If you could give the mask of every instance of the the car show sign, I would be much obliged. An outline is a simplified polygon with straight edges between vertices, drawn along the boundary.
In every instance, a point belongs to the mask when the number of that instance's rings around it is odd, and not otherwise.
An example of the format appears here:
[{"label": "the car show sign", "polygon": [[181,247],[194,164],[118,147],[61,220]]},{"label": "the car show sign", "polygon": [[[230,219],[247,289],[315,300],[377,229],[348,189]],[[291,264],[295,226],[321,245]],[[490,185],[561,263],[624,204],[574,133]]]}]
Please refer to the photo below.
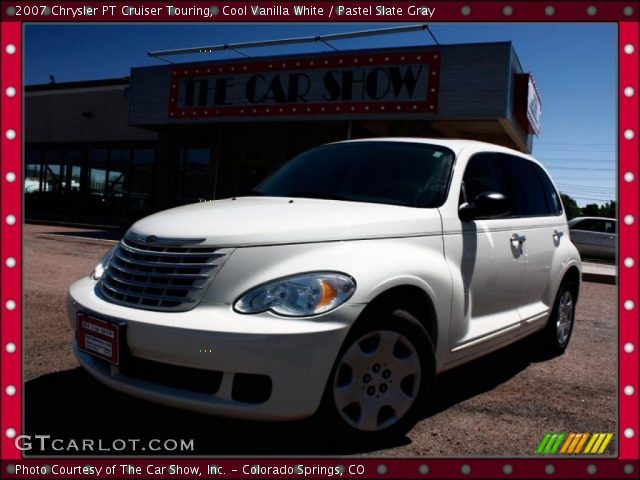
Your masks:
[{"label": "the car show sign", "polygon": [[541,122],[541,98],[536,85],[533,75],[529,73],[527,74],[516,74],[515,112],[521,124],[526,128],[529,133],[539,135]]},{"label": "the car show sign", "polygon": [[212,118],[263,116],[322,115],[403,113],[437,113],[441,53],[437,51],[415,52],[401,53],[354,54],[307,58],[289,58],[228,63],[203,64],[172,68],[169,98],[169,117],[175,120],[198,117]]}]

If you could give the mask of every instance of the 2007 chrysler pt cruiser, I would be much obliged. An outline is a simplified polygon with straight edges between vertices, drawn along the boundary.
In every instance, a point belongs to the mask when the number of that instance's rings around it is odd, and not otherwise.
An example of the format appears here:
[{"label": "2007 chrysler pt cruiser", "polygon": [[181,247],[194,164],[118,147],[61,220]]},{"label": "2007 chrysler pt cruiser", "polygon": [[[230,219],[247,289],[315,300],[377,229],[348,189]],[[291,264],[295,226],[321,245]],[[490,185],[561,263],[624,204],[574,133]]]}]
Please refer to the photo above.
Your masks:
[{"label": "2007 chrysler pt cruiser", "polygon": [[116,247],[106,254],[91,275],[72,284],[68,301],[69,318],[76,333],[74,347],[79,362],[100,381],[122,392],[176,407],[233,417],[271,420],[305,418],[318,411],[349,433],[368,436],[396,434],[410,429],[430,395],[437,374],[535,333],[538,347],[551,355],[563,353],[571,336],[581,277],[580,256],[570,240],[560,197],[544,168],[534,158],[509,149],[476,141],[399,138],[349,141],[320,146],[295,157],[257,187],[251,196],[188,205],[157,213],[135,223]]}]

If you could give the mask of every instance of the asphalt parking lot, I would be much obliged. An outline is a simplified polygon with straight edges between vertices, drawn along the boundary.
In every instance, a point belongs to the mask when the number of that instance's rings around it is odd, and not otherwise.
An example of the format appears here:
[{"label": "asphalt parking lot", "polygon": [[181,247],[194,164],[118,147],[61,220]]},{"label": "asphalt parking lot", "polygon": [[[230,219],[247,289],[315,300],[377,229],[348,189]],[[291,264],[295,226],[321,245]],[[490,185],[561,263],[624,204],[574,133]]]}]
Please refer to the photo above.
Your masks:
[{"label": "asphalt parking lot", "polygon": [[[549,360],[539,358],[530,342],[525,341],[439,376],[437,393],[423,418],[406,437],[375,445],[352,444],[314,434],[313,422],[260,423],[209,417],[160,406],[119,394],[101,385],[82,370],[71,353],[72,332],[66,319],[65,300],[68,287],[74,280],[90,273],[97,261],[111,244],[102,232],[44,225],[23,225],[24,278],[24,421],[25,433],[63,439],[91,439],[108,442],[114,439],[194,439],[195,450],[185,453],[201,455],[339,455],[414,456],[531,456],[546,432],[614,432],[614,438],[605,453],[612,455],[616,453],[617,377],[617,347],[616,286],[584,281],[572,341],[565,355]],[[62,454],[34,449],[31,454]],[[86,455],[96,455],[101,453],[87,450]],[[122,452],[147,455],[151,452]],[[106,237],[117,238],[117,232]]]}]

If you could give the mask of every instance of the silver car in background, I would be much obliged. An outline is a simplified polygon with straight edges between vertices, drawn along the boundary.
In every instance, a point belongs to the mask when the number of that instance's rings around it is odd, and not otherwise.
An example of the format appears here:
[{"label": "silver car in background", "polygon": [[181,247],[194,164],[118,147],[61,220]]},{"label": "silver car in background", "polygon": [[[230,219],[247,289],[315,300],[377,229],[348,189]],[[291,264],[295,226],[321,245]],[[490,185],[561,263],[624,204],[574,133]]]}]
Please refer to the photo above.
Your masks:
[{"label": "silver car in background", "polygon": [[576,246],[582,258],[589,257],[602,258],[614,260],[616,255],[617,231],[616,219],[601,217],[577,217],[568,222],[571,240]]}]

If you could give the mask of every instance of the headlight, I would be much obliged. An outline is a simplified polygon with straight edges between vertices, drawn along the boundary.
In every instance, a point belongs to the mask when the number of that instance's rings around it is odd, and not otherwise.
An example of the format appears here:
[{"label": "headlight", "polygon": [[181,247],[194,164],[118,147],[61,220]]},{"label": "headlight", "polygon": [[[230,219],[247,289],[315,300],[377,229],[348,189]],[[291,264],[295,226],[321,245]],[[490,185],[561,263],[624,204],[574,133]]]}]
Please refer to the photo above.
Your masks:
[{"label": "headlight", "polygon": [[269,310],[279,315],[300,317],[318,315],[334,309],[348,300],[354,293],[356,286],[355,280],[348,275],[336,273],[307,273],[279,279],[256,287],[242,295],[234,304],[234,308],[237,312],[249,314],[264,312]]},{"label": "headlight", "polygon": [[98,263],[91,274],[91,278],[94,280],[99,280],[101,279],[111,260],[118,245],[109,250],[102,258]]}]

